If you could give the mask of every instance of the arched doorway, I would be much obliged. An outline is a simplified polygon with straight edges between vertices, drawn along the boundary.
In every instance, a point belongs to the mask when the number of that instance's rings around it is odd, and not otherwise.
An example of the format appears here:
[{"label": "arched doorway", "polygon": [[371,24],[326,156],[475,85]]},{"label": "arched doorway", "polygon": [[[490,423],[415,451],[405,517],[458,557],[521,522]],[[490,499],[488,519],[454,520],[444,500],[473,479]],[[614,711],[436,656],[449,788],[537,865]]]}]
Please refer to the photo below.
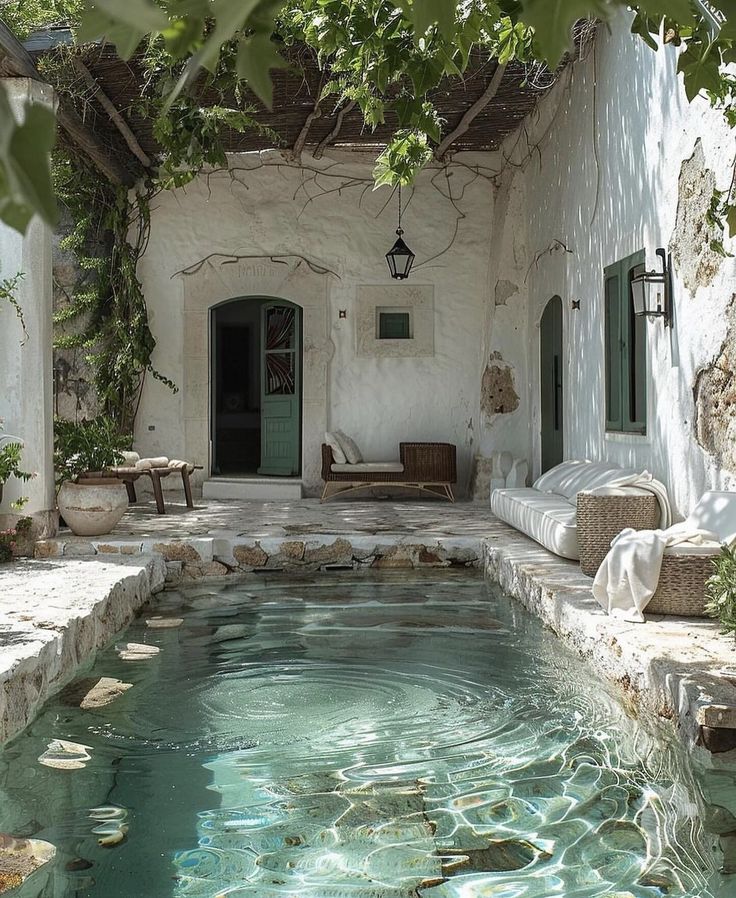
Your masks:
[{"label": "arched doorway", "polygon": [[231,300],[211,308],[211,408],[212,474],[226,476],[298,476],[301,471],[302,375],[302,331],[300,307],[288,301],[263,297],[250,297]]},{"label": "arched doorway", "polygon": [[547,303],[542,316],[540,327],[540,397],[541,419],[541,473],[547,471],[564,460],[563,416],[563,318],[562,300],[559,296],[555,296]]}]

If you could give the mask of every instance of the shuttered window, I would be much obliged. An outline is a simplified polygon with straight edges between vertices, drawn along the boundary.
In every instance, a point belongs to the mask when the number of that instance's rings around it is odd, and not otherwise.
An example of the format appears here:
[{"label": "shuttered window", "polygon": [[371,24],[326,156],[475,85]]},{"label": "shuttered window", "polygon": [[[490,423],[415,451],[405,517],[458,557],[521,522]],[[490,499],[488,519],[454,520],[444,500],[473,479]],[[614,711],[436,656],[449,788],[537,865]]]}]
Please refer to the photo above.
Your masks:
[{"label": "shuttered window", "polygon": [[644,270],[644,252],[640,251],[605,268],[604,273],[605,384],[606,431],[642,434],[646,434],[647,402],[647,349],[646,318],[635,316],[633,310],[631,280]]}]

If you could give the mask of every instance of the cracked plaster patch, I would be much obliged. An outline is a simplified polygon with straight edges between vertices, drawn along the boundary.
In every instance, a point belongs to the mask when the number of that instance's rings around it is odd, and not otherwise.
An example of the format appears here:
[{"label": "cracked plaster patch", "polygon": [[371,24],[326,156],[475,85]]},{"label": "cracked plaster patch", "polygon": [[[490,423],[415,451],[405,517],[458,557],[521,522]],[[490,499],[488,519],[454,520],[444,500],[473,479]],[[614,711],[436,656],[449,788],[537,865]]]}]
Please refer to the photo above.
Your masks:
[{"label": "cracked plaster patch", "polygon": [[678,184],[678,202],[675,227],[670,243],[670,249],[675,267],[680,275],[686,288],[694,294],[699,287],[706,286],[712,282],[723,260],[722,256],[710,247],[711,241],[722,239],[722,230],[708,222],[708,216],[716,184],[714,172],[706,167],[701,140],[697,139],[691,158],[682,161]]},{"label": "cracked plaster patch", "polygon": [[518,293],[518,288],[516,284],[507,280],[499,280],[496,285],[495,292],[495,306],[507,305],[508,300],[513,296]]},{"label": "cracked plaster patch", "polygon": [[736,473],[736,295],[733,295],[729,314],[729,325],[726,337],[715,360],[697,372],[694,387],[694,397],[696,413],[695,430],[698,443],[715,457],[719,465]]},{"label": "cracked plaster patch", "polygon": [[481,411],[488,416],[510,413],[518,409],[520,401],[515,389],[512,366],[503,360],[499,352],[493,352],[482,376],[481,389]]}]

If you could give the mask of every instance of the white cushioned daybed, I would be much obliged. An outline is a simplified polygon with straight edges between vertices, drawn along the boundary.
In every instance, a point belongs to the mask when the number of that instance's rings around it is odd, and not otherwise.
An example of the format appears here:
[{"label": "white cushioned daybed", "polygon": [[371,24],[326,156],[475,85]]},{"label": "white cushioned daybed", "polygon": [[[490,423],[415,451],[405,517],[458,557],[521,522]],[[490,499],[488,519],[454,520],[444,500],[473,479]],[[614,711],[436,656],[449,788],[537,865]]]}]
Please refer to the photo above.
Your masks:
[{"label": "white cushioned daybed", "polygon": [[[531,488],[494,490],[491,494],[491,510],[497,517],[533,539],[555,554],[573,560],[581,559],[579,524],[580,497],[593,495],[598,506],[607,513],[599,515],[601,520],[595,524],[596,532],[585,534],[594,549],[595,559],[587,561],[585,572],[594,574],[613,537],[625,527],[643,528],[647,526],[656,527],[660,525],[660,506],[658,500],[667,502],[663,488],[653,491],[646,489],[646,476],[611,463],[574,460],[564,462],[539,477]],[[616,486],[626,480],[645,485]]]},{"label": "white cushioned daybed", "polygon": [[322,477],[325,483],[322,501],[339,494],[376,486],[384,487],[392,484],[396,486],[424,491],[454,501],[452,487],[457,479],[455,446],[447,443],[403,442],[399,445],[399,461],[366,462],[354,440],[339,430],[326,433],[322,449]]}]

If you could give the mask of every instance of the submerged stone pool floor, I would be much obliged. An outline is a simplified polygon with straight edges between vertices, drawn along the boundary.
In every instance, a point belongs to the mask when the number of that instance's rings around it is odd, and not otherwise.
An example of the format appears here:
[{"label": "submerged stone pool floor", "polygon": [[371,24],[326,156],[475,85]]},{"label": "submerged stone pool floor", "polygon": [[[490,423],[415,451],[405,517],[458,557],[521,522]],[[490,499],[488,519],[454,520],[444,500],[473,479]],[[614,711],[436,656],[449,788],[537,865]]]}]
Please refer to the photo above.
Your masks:
[{"label": "submerged stone pool floor", "polygon": [[736,791],[718,786],[718,771],[736,763],[736,653],[733,640],[720,636],[714,621],[653,617],[644,626],[608,619],[591,596],[591,582],[575,564],[554,556],[493,517],[484,505],[467,503],[381,501],[268,503],[198,502],[192,512],[172,504],[168,515],[159,516],[145,504],[128,512],[114,533],[95,541],[65,533],[38,546],[38,559],[0,567],[0,742],[13,736],[29,722],[43,701],[70,679],[79,665],[125,624],[153,591],[194,579],[258,581],[282,572],[333,578],[346,567],[368,570],[476,565],[524,605],[620,690],[621,699],[633,713],[646,712],[662,718],[692,752],[699,765],[712,771],[708,781],[729,813],[721,841],[732,841],[736,866]]},{"label": "submerged stone pool floor", "polygon": [[[156,627],[146,613],[101,654],[85,678],[116,677],[131,687],[105,708],[80,709],[76,690],[64,690],[0,756],[0,830],[34,837],[56,847],[56,857],[30,878],[18,896],[141,898],[617,898],[730,898],[730,879],[718,873],[720,852],[685,753],[661,722],[632,720],[607,686],[515,602],[476,573],[449,570],[326,577],[277,577],[267,582],[193,585],[164,593],[155,601]],[[73,769],[58,766],[58,738],[78,744]],[[132,660],[122,643],[149,646]]]}]

